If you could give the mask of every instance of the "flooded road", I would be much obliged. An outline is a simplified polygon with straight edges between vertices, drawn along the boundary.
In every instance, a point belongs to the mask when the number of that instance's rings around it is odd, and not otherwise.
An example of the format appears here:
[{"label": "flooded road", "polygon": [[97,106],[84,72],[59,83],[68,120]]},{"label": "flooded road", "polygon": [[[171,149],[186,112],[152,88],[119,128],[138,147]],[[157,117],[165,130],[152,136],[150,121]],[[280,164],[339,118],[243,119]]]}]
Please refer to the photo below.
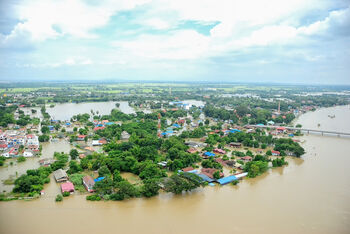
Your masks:
[{"label": "flooded road", "polygon": [[[24,201],[0,202],[0,233],[98,233],[235,233],[350,233],[350,227],[350,139],[324,136],[310,135],[301,137],[306,141],[303,145],[307,153],[301,158],[288,158],[289,165],[283,168],[273,169],[256,179],[245,179],[237,186],[226,185],[222,187],[218,186],[202,188],[191,193],[178,196],[163,193],[150,199],[136,199],[120,202],[87,202],[84,195],[74,195],[59,203],[54,202],[54,197],[59,192],[58,185],[53,181],[45,187],[46,194],[40,199],[28,202]],[[297,121],[307,127],[308,123],[314,121],[321,122],[323,118],[316,110],[302,117]],[[328,108],[329,114],[335,114],[337,118],[350,120],[350,113],[347,107]],[[344,131],[350,131],[349,121],[336,121]]]}]

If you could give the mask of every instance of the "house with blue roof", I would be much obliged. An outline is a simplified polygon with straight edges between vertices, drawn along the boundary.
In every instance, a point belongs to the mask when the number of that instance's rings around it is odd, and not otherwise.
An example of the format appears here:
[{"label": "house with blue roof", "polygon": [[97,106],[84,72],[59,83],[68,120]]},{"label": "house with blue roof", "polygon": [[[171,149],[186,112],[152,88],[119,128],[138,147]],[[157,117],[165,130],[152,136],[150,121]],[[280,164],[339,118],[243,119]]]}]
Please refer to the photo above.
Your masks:
[{"label": "house with blue roof", "polygon": [[176,124],[171,125],[176,128],[180,128],[181,126],[179,124],[175,123]]},{"label": "house with blue roof", "polygon": [[209,183],[212,182],[216,181],[215,180],[211,178],[206,175],[202,174],[198,174],[199,178],[200,177],[205,181]]},{"label": "house with blue roof", "polygon": [[232,175],[230,176],[224,177],[217,180],[217,181],[220,185],[224,185],[236,180],[238,180],[238,178],[236,176]]},{"label": "house with blue roof", "polygon": [[94,182],[98,182],[103,180],[105,177],[99,177],[95,179],[94,178]]},{"label": "house with blue roof", "polygon": [[215,153],[209,152],[205,152],[204,154],[203,152],[203,156],[208,157],[214,157],[215,155]]}]

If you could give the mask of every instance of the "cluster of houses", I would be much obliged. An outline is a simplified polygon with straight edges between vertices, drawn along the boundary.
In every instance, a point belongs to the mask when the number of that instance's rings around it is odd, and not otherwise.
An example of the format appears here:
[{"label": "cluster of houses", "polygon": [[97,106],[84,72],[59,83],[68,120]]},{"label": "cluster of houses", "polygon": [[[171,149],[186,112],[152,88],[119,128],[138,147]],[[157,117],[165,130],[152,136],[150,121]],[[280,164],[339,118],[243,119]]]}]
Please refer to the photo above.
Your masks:
[{"label": "cluster of houses", "polygon": [[101,130],[102,130],[107,126],[117,124],[121,125],[121,123],[111,122],[107,120],[97,121],[99,120],[95,120],[93,121],[94,127],[94,131]]},{"label": "cluster of houses", "polygon": [[35,153],[39,152],[40,145],[39,141],[38,136],[37,136],[33,134],[26,134],[26,130],[25,129],[19,130],[8,130],[4,132],[3,133],[1,129],[0,131],[0,147],[1,155],[5,157],[12,157],[21,156],[30,157],[35,155]]},{"label": "cluster of houses", "polygon": [[[62,194],[63,193],[66,192],[73,193],[75,190],[74,184],[73,183],[69,181],[69,178],[66,172],[62,169],[59,169],[53,172],[53,174],[55,179],[57,183],[61,183],[60,185]],[[104,179],[104,177],[100,177],[95,179],[94,180],[91,176],[87,175],[82,178],[82,183],[85,188],[88,192],[94,192],[94,187],[95,183]]]}]

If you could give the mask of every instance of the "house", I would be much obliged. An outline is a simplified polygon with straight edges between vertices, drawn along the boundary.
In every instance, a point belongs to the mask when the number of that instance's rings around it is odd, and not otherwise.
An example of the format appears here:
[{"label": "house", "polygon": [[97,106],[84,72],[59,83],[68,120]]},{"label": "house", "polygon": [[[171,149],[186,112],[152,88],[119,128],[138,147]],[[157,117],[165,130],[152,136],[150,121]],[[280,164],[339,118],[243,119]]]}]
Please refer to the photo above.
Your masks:
[{"label": "house", "polygon": [[281,133],[285,132],[286,130],[286,128],[284,127],[280,127],[276,128],[277,131]]},{"label": "house", "polygon": [[8,145],[6,144],[0,144],[0,151],[3,151],[7,149]]},{"label": "house", "polygon": [[95,182],[94,180],[91,176],[87,175],[88,176],[84,176],[83,179],[83,184],[87,191],[90,192],[94,192],[93,188],[95,184]]},{"label": "house", "polygon": [[[203,174],[207,176],[212,179],[214,179],[213,173],[214,174],[217,170],[218,172],[218,169],[212,168],[202,168],[201,170],[201,174]],[[223,177],[224,175],[221,171],[220,173],[220,177]]]},{"label": "house", "polygon": [[99,177],[95,179],[94,178],[94,182],[98,182],[102,181],[105,177]]},{"label": "house", "polygon": [[267,122],[267,125],[274,125],[275,123],[275,122],[271,120]]},{"label": "house", "polygon": [[33,153],[29,151],[24,151],[23,154],[24,157],[32,157],[33,155]]},{"label": "house", "polygon": [[235,142],[231,142],[229,145],[232,147],[236,148],[240,148],[242,145],[242,143]]},{"label": "house", "polygon": [[100,140],[99,138],[99,143],[102,145],[107,144],[107,140],[103,138],[101,138]]},{"label": "house", "polygon": [[52,164],[55,160],[53,159],[46,158],[44,159],[39,160],[40,167],[41,166],[42,166],[46,167]]},{"label": "house", "polygon": [[221,185],[224,185],[234,181],[239,179],[234,175],[232,175],[230,176],[221,178],[216,181]]},{"label": "house", "polygon": [[280,152],[278,151],[272,150],[271,152],[273,156],[279,156],[280,154]]},{"label": "house", "polygon": [[124,131],[121,133],[121,140],[129,140],[130,136],[130,134],[128,132]]},{"label": "house", "polygon": [[185,168],[184,168],[180,171],[185,172],[189,172],[195,170],[193,167],[187,167]]},{"label": "house", "polygon": [[186,151],[189,153],[195,153],[198,151],[194,148],[190,148]]},{"label": "house", "polygon": [[86,157],[86,155],[84,154],[79,154],[79,158],[82,159]]},{"label": "house", "polygon": [[167,161],[162,161],[156,164],[164,168],[167,166]]},{"label": "house", "polygon": [[245,156],[241,158],[244,162],[248,162],[252,161],[252,157],[250,156]]},{"label": "house", "polygon": [[68,180],[68,176],[66,172],[62,169],[59,169],[55,171],[54,170],[53,174],[56,181],[57,182],[64,182]]},{"label": "house", "polygon": [[98,141],[100,140],[93,140],[92,142],[92,146],[100,146],[103,144]]},{"label": "house", "polygon": [[62,193],[66,192],[70,192],[71,193],[75,191],[73,183],[69,181],[66,182],[62,184],[61,185],[61,189]]},{"label": "house", "polygon": [[215,153],[224,154],[226,154],[226,151],[222,149],[217,148],[213,150]]},{"label": "house", "polygon": [[77,137],[77,141],[84,141],[86,136],[87,135],[78,135]]},{"label": "house", "polygon": [[203,159],[204,158],[214,157],[215,155],[215,154],[210,152],[207,152],[203,153],[202,157],[203,155]]},{"label": "house", "polygon": [[219,163],[223,166],[227,166],[226,162],[228,161],[225,161],[221,158],[216,158],[215,161]]},{"label": "house", "polygon": [[95,126],[94,131],[102,130],[106,127],[102,126],[100,127],[96,127]]}]

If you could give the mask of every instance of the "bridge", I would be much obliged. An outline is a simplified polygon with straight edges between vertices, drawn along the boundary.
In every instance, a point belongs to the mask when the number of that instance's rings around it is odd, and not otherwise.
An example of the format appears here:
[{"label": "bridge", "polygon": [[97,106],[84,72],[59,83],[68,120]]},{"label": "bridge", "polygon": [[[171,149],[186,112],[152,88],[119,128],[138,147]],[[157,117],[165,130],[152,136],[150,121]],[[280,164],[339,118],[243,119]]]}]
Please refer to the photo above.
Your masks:
[{"label": "bridge", "polygon": [[350,136],[350,133],[334,131],[319,130],[302,128],[298,128],[282,126],[278,126],[262,125],[246,125],[247,127],[264,128],[271,128],[275,129],[280,128],[284,128],[287,130],[296,131],[298,130],[302,132],[313,133],[318,133],[322,135],[322,136],[325,134],[333,135],[337,135],[338,137],[343,136]]}]

